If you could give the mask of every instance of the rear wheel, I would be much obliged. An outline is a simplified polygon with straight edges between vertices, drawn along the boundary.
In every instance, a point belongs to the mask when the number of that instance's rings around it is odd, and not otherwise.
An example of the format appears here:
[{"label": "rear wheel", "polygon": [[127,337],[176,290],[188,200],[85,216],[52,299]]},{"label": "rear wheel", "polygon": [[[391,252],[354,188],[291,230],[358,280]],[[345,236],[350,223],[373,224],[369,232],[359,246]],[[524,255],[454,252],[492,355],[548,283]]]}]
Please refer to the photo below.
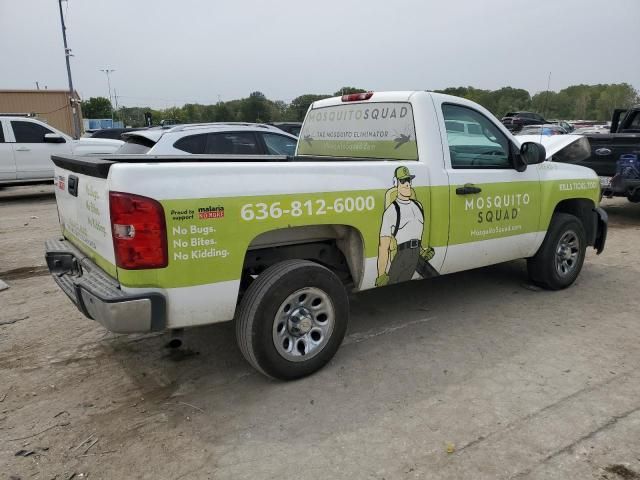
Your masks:
[{"label": "rear wheel", "polygon": [[334,356],[345,335],[349,316],[349,306],[347,292],[339,278],[330,270],[314,262],[299,260],[292,260],[279,263],[265,270],[249,287],[241,303],[236,321],[236,334],[238,343],[244,356],[256,369],[269,376],[285,380],[303,377],[320,369]]},{"label": "rear wheel", "polygon": [[529,278],[538,285],[551,290],[558,290],[568,287],[575,281],[581,270],[584,261],[586,249],[586,236],[583,225],[578,218],[572,215],[563,213],[555,213],[548,231],[543,243],[535,256],[528,259],[527,263]]},{"label": "rear wheel", "polygon": [[639,203],[640,201],[640,191],[636,190],[631,195],[630,193],[627,197],[630,202],[635,203]]}]

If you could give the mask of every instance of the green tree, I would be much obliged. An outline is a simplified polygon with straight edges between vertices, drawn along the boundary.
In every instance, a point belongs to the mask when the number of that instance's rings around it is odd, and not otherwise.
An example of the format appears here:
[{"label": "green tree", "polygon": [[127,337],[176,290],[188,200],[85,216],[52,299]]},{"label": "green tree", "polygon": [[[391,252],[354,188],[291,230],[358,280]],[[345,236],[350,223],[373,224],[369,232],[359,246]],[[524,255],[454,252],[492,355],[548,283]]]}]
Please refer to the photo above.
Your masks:
[{"label": "green tree", "polygon": [[290,120],[297,121],[301,121],[303,120],[310,105],[314,102],[325,98],[329,98],[331,95],[306,94],[300,96],[293,99],[289,106],[289,111],[288,115]]},{"label": "green tree", "polygon": [[333,94],[333,96],[339,96],[356,93],[365,93],[368,91],[363,89],[354,87],[345,86],[340,89]]},{"label": "green tree", "polygon": [[508,87],[503,87],[503,88],[493,91],[491,95],[495,102],[490,109],[496,116],[501,116],[510,111],[528,110],[531,106],[531,96],[527,90]]},{"label": "green tree", "polygon": [[240,110],[243,121],[252,122],[267,122],[271,120],[271,112],[269,107],[269,103],[265,96],[262,92],[256,91],[250,94],[248,98],[242,100],[242,102]]},{"label": "green tree", "polygon": [[89,119],[110,118],[113,110],[111,103],[106,97],[90,97],[89,100],[81,102],[81,106],[83,117]]}]

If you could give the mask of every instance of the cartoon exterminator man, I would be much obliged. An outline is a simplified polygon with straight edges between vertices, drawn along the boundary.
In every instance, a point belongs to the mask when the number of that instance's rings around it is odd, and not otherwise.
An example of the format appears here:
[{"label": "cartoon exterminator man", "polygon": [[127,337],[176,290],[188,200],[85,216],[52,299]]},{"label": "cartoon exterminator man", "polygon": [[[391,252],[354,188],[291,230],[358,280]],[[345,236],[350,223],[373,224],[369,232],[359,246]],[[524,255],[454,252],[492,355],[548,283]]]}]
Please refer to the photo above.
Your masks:
[{"label": "cartoon exterminator man", "polygon": [[406,281],[411,279],[416,271],[424,278],[438,275],[437,271],[427,262],[434,256],[434,250],[430,247],[422,248],[422,239],[424,223],[424,211],[421,203],[417,200],[411,183],[415,176],[411,174],[407,167],[402,166],[395,169],[394,180],[395,186],[387,192],[385,200],[386,209],[383,214],[380,235],[378,259],[377,264],[378,276],[374,285],[381,286]]}]

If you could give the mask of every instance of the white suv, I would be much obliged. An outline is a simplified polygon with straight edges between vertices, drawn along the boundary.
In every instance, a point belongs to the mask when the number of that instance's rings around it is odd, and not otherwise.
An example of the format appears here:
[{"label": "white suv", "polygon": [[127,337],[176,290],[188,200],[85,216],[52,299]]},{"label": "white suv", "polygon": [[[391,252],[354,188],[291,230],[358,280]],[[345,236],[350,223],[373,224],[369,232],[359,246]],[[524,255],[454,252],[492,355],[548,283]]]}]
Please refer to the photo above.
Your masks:
[{"label": "white suv", "polygon": [[186,153],[195,154],[230,154],[253,155],[294,155],[297,141],[296,137],[270,125],[246,123],[210,123],[206,124],[191,124],[174,126],[167,129],[163,128],[155,128],[122,134],[125,143],[116,153],[123,154],[182,155]]}]

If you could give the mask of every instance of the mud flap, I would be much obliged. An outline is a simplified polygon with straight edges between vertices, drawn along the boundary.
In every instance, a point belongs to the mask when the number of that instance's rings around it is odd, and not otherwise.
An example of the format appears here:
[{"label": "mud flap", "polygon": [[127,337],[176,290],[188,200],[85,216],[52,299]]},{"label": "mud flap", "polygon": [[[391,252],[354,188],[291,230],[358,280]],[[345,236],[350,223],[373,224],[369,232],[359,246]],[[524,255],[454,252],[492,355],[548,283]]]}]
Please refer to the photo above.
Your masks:
[{"label": "mud flap", "polygon": [[608,216],[606,212],[602,208],[598,207],[593,210],[596,216],[596,233],[594,243],[594,247],[598,256],[604,249],[605,245],[607,236],[608,224]]}]

